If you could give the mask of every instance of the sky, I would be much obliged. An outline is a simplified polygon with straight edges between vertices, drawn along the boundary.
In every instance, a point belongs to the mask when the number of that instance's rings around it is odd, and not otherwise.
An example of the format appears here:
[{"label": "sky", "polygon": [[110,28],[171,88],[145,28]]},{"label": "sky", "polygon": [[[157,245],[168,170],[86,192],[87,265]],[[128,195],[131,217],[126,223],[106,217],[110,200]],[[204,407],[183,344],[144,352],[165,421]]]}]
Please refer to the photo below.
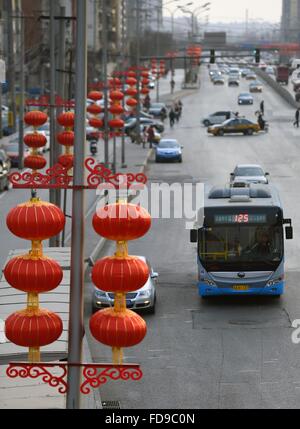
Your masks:
[{"label": "sky", "polygon": [[[224,21],[222,22],[245,21],[246,11],[248,9],[249,20],[254,19],[260,19],[271,22],[279,22],[281,18],[282,0],[211,0],[210,10],[208,13],[196,14],[200,17],[209,14],[209,22]],[[177,5],[184,5],[188,3],[192,0],[179,0],[171,2],[170,0],[164,0],[164,5],[169,9],[173,11],[176,9]],[[200,6],[208,2],[209,0],[194,0],[193,1],[193,5],[187,7],[188,10],[193,11]],[[171,15],[165,8],[164,13],[166,15]],[[180,16],[181,14],[178,9],[175,16]]]}]

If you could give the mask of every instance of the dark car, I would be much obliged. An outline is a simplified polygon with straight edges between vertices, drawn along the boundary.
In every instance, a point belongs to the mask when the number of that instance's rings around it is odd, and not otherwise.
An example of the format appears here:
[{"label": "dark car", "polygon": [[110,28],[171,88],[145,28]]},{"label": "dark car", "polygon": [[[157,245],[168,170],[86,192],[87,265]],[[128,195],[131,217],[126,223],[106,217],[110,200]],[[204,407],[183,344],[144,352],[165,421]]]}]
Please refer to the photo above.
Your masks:
[{"label": "dark car", "polygon": [[11,167],[11,162],[9,157],[5,151],[6,150],[0,149],[0,165],[2,165],[3,169],[9,171]]},{"label": "dark car", "polygon": [[[19,157],[19,146],[18,141],[17,139],[13,141],[4,145],[4,148],[6,152],[8,157],[10,158],[12,168],[13,167],[18,167]],[[24,158],[26,158],[29,154],[30,153],[29,149],[24,149]]]},{"label": "dark car", "polygon": [[240,93],[238,97],[238,104],[241,105],[246,105],[250,104],[252,105],[254,101],[253,96],[249,93]]}]

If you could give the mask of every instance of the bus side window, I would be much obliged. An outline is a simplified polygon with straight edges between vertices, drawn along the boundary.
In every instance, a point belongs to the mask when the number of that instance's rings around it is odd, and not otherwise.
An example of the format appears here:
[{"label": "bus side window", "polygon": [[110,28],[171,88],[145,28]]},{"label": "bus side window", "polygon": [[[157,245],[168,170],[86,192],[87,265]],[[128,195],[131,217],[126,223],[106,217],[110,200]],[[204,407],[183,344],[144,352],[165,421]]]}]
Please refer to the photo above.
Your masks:
[{"label": "bus side window", "polygon": [[191,230],[190,231],[190,242],[193,243],[197,243],[198,241],[198,230],[193,229]]}]

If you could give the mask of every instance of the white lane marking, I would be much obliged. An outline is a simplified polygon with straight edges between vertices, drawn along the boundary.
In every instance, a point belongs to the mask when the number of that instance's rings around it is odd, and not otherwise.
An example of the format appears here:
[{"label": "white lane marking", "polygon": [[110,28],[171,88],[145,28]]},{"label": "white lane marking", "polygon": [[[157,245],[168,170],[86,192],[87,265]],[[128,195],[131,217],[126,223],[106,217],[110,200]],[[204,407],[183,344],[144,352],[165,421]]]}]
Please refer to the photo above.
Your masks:
[{"label": "white lane marking", "polygon": [[4,197],[7,193],[9,191],[5,191],[4,193],[0,195],[0,199]]}]

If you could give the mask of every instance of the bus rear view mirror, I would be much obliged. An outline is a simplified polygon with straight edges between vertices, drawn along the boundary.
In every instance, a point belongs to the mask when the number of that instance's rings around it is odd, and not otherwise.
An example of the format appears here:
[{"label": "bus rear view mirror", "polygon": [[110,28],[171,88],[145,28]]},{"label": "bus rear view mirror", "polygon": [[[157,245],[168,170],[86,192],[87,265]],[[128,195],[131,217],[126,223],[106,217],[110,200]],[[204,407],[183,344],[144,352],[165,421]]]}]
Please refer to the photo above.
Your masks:
[{"label": "bus rear view mirror", "polygon": [[193,229],[191,230],[190,231],[190,242],[193,243],[197,243],[198,241],[198,230]]},{"label": "bus rear view mirror", "polygon": [[287,226],[286,225],[285,230],[286,239],[293,239],[293,227],[291,226]]}]

